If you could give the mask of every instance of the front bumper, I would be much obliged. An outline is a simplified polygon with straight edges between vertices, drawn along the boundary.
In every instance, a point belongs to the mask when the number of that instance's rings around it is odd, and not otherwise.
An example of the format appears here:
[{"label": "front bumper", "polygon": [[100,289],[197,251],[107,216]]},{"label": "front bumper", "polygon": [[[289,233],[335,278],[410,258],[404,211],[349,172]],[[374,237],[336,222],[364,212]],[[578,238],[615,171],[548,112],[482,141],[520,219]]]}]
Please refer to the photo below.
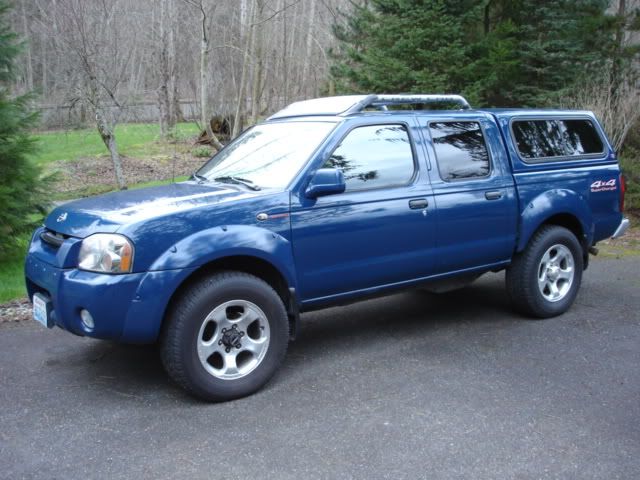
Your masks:
[{"label": "front bumper", "polygon": [[[78,335],[134,343],[152,343],[157,339],[168,302],[178,286],[194,269],[169,270],[113,275],[83,271],[76,268],[65,268],[44,260],[45,256],[36,238],[31,246],[25,262],[25,272],[28,295],[31,300],[35,293],[40,293],[51,300],[51,320],[54,325]],[[90,329],[83,324],[79,313],[84,309],[89,310],[96,324]]]},{"label": "front bumper", "polygon": [[611,238],[615,239],[620,237],[624,235],[628,229],[630,225],[630,222],[628,218],[623,218]]}]

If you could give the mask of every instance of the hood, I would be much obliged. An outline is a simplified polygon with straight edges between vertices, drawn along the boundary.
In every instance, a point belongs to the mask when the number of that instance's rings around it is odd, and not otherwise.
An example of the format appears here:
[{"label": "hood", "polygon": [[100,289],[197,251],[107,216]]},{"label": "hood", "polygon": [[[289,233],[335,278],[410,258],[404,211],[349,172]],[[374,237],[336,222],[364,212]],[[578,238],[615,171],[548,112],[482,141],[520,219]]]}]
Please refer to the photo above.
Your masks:
[{"label": "hood", "polygon": [[55,208],[45,220],[45,227],[63,234],[82,238],[97,232],[116,232],[122,225],[172,213],[244,198],[251,198],[264,194],[264,191],[248,191],[239,187],[216,184],[200,184],[196,182],[189,181],[180,183],[142,189],[122,191],[69,202]]}]

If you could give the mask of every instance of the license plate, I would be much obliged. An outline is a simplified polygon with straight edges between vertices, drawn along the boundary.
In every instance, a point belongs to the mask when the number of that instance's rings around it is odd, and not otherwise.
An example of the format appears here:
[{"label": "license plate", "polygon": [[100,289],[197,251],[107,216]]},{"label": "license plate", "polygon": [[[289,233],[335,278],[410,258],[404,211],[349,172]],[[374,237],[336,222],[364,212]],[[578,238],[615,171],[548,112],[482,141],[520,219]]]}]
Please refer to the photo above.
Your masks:
[{"label": "license plate", "polygon": [[49,320],[50,301],[43,295],[39,293],[35,293],[33,297],[33,318],[47,328],[51,328]]}]

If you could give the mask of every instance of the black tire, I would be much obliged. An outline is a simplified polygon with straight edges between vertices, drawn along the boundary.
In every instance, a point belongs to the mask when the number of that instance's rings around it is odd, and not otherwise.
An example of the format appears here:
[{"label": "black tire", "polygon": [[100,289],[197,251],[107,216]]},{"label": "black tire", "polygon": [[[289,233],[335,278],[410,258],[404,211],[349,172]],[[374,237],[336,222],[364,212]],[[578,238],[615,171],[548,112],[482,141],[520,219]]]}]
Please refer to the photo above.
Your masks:
[{"label": "black tire", "polygon": [[[566,228],[553,225],[542,225],[534,235],[523,252],[516,254],[506,272],[506,285],[508,294],[515,309],[525,315],[538,318],[547,318],[559,315],[567,311],[573,303],[580,287],[583,270],[583,254],[581,246],[574,234]],[[555,246],[561,246],[566,247],[573,257],[574,267],[573,279],[563,296],[559,300],[551,301],[547,299],[538,282],[538,278],[544,270],[542,263],[543,255]]]},{"label": "black tire", "polygon": [[[241,272],[220,272],[204,278],[184,291],[171,306],[162,331],[160,342],[160,349],[163,365],[171,378],[190,393],[204,400],[211,401],[227,401],[252,394],[265,385],[275,373],[285,356],[289,339],[289,324],[286,311],[281,299],[271,286],[257,277]],[[233,303],[237,300],[249,302],[263,313],[268,323],[269,338],[262,358],[250,372],[239,378],[219,378],[207,370],[198,353],[201,332],[207,328],[204,324],[208,315],[229,302]],[[249,328],[246,332],[248,340]]]}]

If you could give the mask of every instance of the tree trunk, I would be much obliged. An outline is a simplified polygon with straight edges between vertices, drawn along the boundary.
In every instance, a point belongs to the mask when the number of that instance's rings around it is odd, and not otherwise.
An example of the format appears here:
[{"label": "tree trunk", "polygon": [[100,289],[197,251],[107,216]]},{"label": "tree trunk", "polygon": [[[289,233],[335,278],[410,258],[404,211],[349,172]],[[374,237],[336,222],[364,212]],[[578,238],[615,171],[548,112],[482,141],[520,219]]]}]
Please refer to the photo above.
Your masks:
[{"label": "tree trunk", "polygon": [[[201,0],[199,4],[199,8],[201,17],[201,32],[200,55],[200,126],[207,134],[209,142],[219,151],[223,146],[213,132],[211,127],[209,110],[208,105],[208,58],[209,48],[208,27],[209,23],[207,10]],[[174,97],[174,106],[177,105],[175,112],[179,112],[179,105]],[[177,85],[173,90],[177,92]]]},{"label": "tree trunk", "polygon": [[485,36],[489,34],[491,25],[490,22],[490,17],[491,1],[490,1],[485,5],[484,10],[483,27]]},{"label": "tree trunk", "polygon": [[[179,82],[179,75],[176,63],[176,30],[178,26],[177,22],[171,21],[171,27],[169,32],[168,53],[168,69],[169,77],[168,88],[169,110],[168,127],[170,131],[175,130],[175,126],[182,117],[182,113],[180,108],[178,88]],[[174,0],[169,0],[169,7],[170,18],[173,19],[176,15]]]},{"label": "tree trunk", "polygon": [[626,0],[619,0],[617,13],[618,19],[618,24],[615,35],[615,51],[613,60],[612,79],[611,85],[613,97],[617,96],[622,75],[623,63],[623,56],[625,33],[626,7]]},{"label": "tree trunk", "polygon": [[[26,60],[25,61],[25,73],[26,91],[31,92],[33,89],[33,74],[32,55],[31,46],[30,42],[26,42],[25,49]],[[21,1],[21,13],[25,38],[30,38],[31,36],[29,32],[26,15],[25,6],[26,0]]]},{"label": "tree trunk", "polygon": [[49,93],[47,88],[48,80],[47,74],[49,66],[48,65],[48,57],[49,59],[48,51],[48,47],[46,39],[42,39],[41,50],[41,64],[42,76],[41,80],[42,84],[41,88],[43,97],[46,98],[47,94]]},{"label": "tree trunk", "polygon": [[[263,30],[260,24],[256,21],[255,30],[253,35],[252,48],[252,56],[254,60],[253,78],[251,92],[251,112],[250,125],[257,123],[260,110],[262,92],[263,70],[263,51],[262,47],[263,37]],[[256,0],[257,4],[257,9],[256,20],[261,20],[264,7],[264,0]]]},{"label": "tree trunk", "polygon": [[203,26],[203,35],[201,40],[200,55],[200,101],[201,111],[200,120],[202,128],[206,128],[209,118],[207,100],[207,87],[208,89],[207,75],[208,61],[207,63],[208,45],[204,24]]},{"label": "tree trunk", "polygon": [[309,7],[309,18],[307,35],[306,42],[306,54],[303,62],[303,66],[301,82],[301,89],[306,96],[309,93],[306,88],[306,84],[308,76],[308,73],[312,56],[313,40],[315,20],[315,16],[316,0],[310,0]]},{"label": "tree trunk", "polygon": [[167,21],[167,0],[160,0],[160,7],[159,32],[160,41],[159,64],[159,85],[157,93],[158,94],[159,116],[160,131],[161,137],[166,139],[169,136],[171,128],[170,112],[171,108],[169,94],[170,96],[169,85],[170,81],[169,50],[167,31],[166,25]]},{"label": "tree trunk", "polygon": [[99,105],[96,109],[96,123],[98,131],[105,145],[109,150],[114,169],[115,176],[117,187],[122,190],[126,189],[126,182],[124,178],[121,160],[119,155],[114,131],[108,124]]},{"label": "tree trunk", "polygon": [[[251,23],[248,27],[247,39],[243,53],[243,59],[240,83],[238,89],[238,94],[234,119],[234,123],[231,138],[236,138],[242,130],[242,121],[241,116],[243,112],[242,106],[246,99],[244,94],[246,78],[246,73],[248,68],[249,52],[253,36],[253,26]],[[252,19],[252,23],[255,21],[255,14],[256,10],[254,2],[252,3],[250,16]]]},{"label": "tree trunk", "polygon": [[178,88],[179,82],[179,75],[176,70],[173,76],[172,87],[173,92],[171,96],[172,101],[171,104],[171,121],[174,128],[177,123],[185,121],[183,112],[182,111],[180,103],[180,97]]},{"label": "tree trunk", "polygon": [[206,122],[205,128],[210,144],[214,146],[218,151],[225,147],[224,146],[223,144],[222,144],[214,133],[211,126],[211,120],[209,119],[210,120]]}]

